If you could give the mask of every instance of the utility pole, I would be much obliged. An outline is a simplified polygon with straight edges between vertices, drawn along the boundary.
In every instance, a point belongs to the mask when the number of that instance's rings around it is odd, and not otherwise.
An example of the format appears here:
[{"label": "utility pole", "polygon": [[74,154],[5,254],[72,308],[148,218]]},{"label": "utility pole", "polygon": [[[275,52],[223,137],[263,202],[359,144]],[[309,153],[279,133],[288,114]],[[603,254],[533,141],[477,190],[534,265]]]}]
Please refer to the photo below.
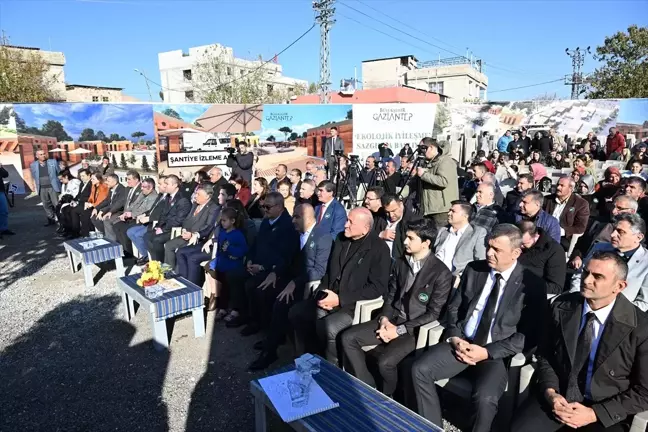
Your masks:
[{"label": "utility pole", "polygon": [[332,7],[336,0],[314,0],[313,7],[316,13],[315,20],[320,26],[320,81],[319,85],[320,95],[320,103],[325,104],[330,103],[329,92],[331,83],[330,60],[330,49],[329,32],[335,21],[333,17],[336,10]]},{"label": "utility pole", "polygon": [[580,95],[585,89],[585,83],[582,71],[586,55],[591,54],[589,45],[586,49],[582,50],[578,47],[575,50],[565,49],[565,53],[572,59],[572,73],[571,78],[568,74],[565,78],[565,85],[571,85],[571,99],[578,99]]}]

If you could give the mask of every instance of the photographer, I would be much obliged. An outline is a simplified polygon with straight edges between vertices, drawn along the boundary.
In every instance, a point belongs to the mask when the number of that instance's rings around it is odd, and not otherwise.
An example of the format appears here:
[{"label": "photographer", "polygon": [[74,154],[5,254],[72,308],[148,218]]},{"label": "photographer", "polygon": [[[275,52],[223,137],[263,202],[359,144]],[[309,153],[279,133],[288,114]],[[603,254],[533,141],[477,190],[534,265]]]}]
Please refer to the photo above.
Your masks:
[{"label": "photographer", "polygon": [[419,180],[420,196],[420,206],[421,214],[427,218],[434,219],[438,226],[443,226],[447,224],[447,215],[452,201],[459,200],[459,194],[457,176],[457,165],[450,156],[446,154],[448,142],[444,141],[439,142],[432,138],[426,136],[419,145],[419,154],[424,151],[424,160],[417,169],[415,174]]},{"label": "photographer", "polygon": [[371,187],[376,185],[377,181],[377,171],[378,165],[374,156],[369,156],[366,160],[365,168],[361,171],[360,176],[360,181],[365,184],[367,188]]},{"label": "photographer", "polygon": [[227,150],[229,154],[226,163],[227,167],[232,168],[232,176],[237,175],[245,180],[249,184],[251,183],[252,173],[252,168],[254,161],[254,154],[248,151],[246,141],[237,141],[238,154],[234,148],[228,148]]}]

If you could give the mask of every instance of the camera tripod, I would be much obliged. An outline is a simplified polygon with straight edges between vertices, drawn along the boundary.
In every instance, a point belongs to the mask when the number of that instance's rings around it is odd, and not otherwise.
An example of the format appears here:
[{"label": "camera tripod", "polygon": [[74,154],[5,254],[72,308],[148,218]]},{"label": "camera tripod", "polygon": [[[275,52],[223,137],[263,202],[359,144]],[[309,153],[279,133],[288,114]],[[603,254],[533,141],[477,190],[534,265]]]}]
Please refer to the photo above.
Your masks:
[{"label": "camera tripod", "polygon": [[[354,208],[358,206],[358,186],[365,193],[361,196],[365,196],[367,192],[367,185],[360,181],[360,174],[363,168],[360,164],[357,156],[351,154],[348,158],[344,154],[336,155],[336,166],[337,170],[335,182],[337,187],[336,198],[340,201],[342,200],[348,190],[351,208]],[[345,177],[341,180],[340,159],[342,158],[348,159],[348,163]]]},{"label": "camera tripod", "polygon": [[[414,154],[416,157],[412,163],[412,166],[407,174],[402,178],[402,184],[404,185],[398,195],[398,198],[401,199],[406,186],[409,186],[410,181],[414,173],[420,167],[424,164],[426,160],[424,154],[421,150],[422,149],[418,149]],[[415,209],[415,213],[418,213],[418,206],[412,201],[412,197],[416,196],[419,206],[421,199],[421,191],[422,187],[420,178],[418,178],[416,182],[416,190],[414,195],[410,189],[408,195],[403,202],[405,206],[411,205],[411,209]]]}]

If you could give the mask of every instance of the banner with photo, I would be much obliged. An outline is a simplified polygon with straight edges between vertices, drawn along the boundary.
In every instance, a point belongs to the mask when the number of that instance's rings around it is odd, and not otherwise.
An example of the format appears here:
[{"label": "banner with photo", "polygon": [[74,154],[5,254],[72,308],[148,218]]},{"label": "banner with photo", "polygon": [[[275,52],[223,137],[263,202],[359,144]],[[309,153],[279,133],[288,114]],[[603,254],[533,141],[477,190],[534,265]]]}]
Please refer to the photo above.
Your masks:
[{"label": "banner with photo", "polygon": [[10,174],[11,183],[17,187],[16,193],[32,192],[33,182],[29,168],[38,150],[44,150],[50,158],[57,159],[62,168],[68,167],[73,175],[77,175],[83,159],[100,172],[99,166],[103,156],[108,156],[121,180],[125,179],[127,170],[136,170],[144,177],[157,177],[157,163],[153,130],[153,118],[151,104],[49,103],[40,104],[14,104],[11,116],[16,133],[13,137],[6,135],[7,126],[0,126],[0,147],[0,161],[4,163],[5,157],[12,160]]},{"label": "banner with photo", "polygon": [[155,135],[158,145],[159,171],[168,174],[180,174],[187,171],[186,167],[194,167],[193,171],[202,170],[208,171],[214,165],[220,166],[227,178],[230,173],[230,168],[226,167],[227,149],[231,147],[238,141],[245,140],[254,149],[258,144],[257,134],[261,127],[262,105],[225,104],[221,105],[199,104],[154,104]]},{"label": "banner with photo", "polygon": [[16,194],[24,194],[25,192],[18,146],[18,139],[15,118],[15,112],[12,104],[0,104],[0,164],[8,173],[8,177],[0,180],[4,182],[5,189]]},{"label": "banner with photo", "polygon": [[350,153],[353,145],[353,130],[352,105],[340,104],[329,104],[325,105],[264,105],[263,114],[257,152],[258,160],[256,173],[260,176],[269,177],[273,176],[277,164],[281,163],[286,165],[289,169],[299,169],[304,173],[307,161],[322,156],[322,148],[326,140],[330,135],[331,128],[336,126],[340,138],[343,142],[345,147],[345,153]]},{"label": "banner with photo", "polygon": [[436,113],[438,104],[355,104],[353,108],[354,136],[353,143],[353,153],[359,155],[361,160],[371,155],[379,157],[378,146],[383,143],[387,144],[393,154],[397,155],[406,143],[414,150],[422,138],[432,136]]}]

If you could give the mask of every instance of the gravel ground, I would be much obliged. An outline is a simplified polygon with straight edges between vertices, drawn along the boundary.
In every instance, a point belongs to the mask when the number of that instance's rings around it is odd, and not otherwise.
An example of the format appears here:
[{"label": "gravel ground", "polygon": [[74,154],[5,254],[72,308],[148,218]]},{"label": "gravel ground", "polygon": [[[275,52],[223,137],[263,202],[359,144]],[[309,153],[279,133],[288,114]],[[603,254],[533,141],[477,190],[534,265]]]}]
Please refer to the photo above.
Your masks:
[{"label": "gravel ground", "polygon": [[[85,290],[82,273],[72,274],[60,239],[54,235],[54,229],[41,227],[46,218],[37,200],[16,199],[16,207],[10,210],[10,227],[18,234],[0,241],[0,431],[251,431],[254,424],[252,400],[249,394],[249,381],[264,374],[251,374],[245,369],[256,356],[252,346],[258,337],[243,338],[236,332],[208,319],[206,337],[198,339],[193,338],[193,325],[190,316],[174,320],[169,352],[155,352],[152,347],[150,327],[146,315],[140,312],[131,323],[122,319],[121,298],[116,287],[115,272],[94,270],[96,286]],[[285,346],[280,353],[284,363],[290,361],[292,354]],[[286,430],[276,421],[272,421],[271,430]],[[446,430],[459,430],[447,424]]]}]

